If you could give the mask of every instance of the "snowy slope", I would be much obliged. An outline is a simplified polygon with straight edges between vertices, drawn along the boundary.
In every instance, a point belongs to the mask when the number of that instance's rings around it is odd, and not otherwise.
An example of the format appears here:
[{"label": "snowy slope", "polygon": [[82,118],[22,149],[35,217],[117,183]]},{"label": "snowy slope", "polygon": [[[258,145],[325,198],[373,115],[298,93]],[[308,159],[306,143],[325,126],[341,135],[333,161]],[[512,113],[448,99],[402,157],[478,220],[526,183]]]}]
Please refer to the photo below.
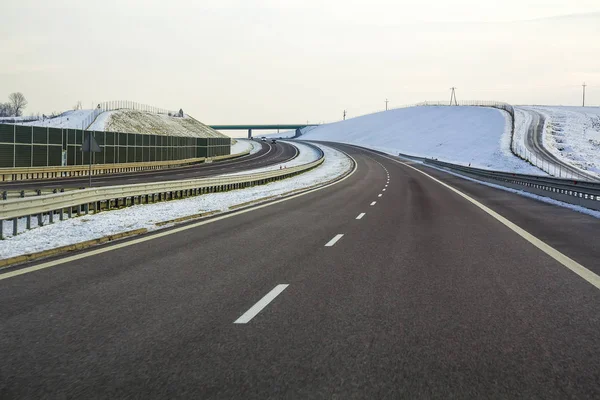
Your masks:
[{"label": "snowy slope", "polygon": [[91,130],[135,133],[148,134],[157,134],[177,136],[204,137],[228,137],[218,132],[196,120],[188,116],[183,118],[133,110],[117,110],[113,111],[106,111],[99,115],[89,129]]},{"label": "snowy slope", "polygon": [[85,110],[73,110],[67,111],[54,118],[47,118],[47,119],[23,123],[23,125],[34,126],[50,127],[68,129],[82,129],[82,123],[95,111],[91,109]]},{"label": "snowy slope", "polygon": [[540,170],[514,156],[510,151],[510,129],[509,118],[505,112],[491,108],[459,106],[448,107],[440,106],[422,106],[392,110],[364,116],[344,121],[319,126],[303,134],[301,139],[334,141],[359,145],[387,152],[391,154],[402,153],[484,168],[531,174],[542,174]]},{"label": "snowy slope", "polygon": [[533,110],[542,114],[546,119],[544,134],[544,147],[562,161],[580,169],[594,174],[600,177],[600,107],[576,107],[554,106],[529,106],[522,109],[527,110]]}]

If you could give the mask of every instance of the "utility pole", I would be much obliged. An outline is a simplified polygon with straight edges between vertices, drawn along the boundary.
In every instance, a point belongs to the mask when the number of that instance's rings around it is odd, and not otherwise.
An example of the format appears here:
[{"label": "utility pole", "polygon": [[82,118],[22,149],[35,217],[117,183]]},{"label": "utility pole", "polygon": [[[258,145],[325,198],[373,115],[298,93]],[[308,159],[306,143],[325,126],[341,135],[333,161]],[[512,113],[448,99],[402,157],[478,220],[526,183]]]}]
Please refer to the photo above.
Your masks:
[{"label": "utility pole", "polygon": [[385,110],[387,111],[388,109],[388,99],[386,98],[385,102],[386,106]]},{"label": "utility pole", "polygon": [[345,120],[346,116],[346,110],[344,110],[343,113],[343,120]]},{"label": "utility pole", "polygon": [[453,100],[455,104],[455,105],[459,105],[457,103],[455,91],[456,87],[451,87],[451,94],[450,105],[451,107]]},{"label": "utility pole", "polygon": [[585,107],[585,89],[587,85],[586,86],[585,81],[582,85],[583,91],[583,100],[582,104],[584,104],[581,106]]}]

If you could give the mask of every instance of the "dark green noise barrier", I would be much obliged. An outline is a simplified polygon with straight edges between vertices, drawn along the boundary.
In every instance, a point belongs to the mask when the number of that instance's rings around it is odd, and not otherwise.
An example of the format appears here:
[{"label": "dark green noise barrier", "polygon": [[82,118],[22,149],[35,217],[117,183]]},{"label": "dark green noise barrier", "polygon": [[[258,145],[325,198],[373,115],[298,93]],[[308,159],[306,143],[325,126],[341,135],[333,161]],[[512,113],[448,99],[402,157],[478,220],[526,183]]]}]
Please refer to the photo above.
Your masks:
[{"label": "dark green noise barrier", "polygon": [[[92,131],[92,135],[103,151],[93,154],[93,164],[102,164],[165,161],[229,155],[231,151],[231,138],[201,138],[143,134],[114,132]],[[90,133],[84,130],[0,124],[0,168],[23,167],[36,167],[70,165],[88,165],[90,154],[81,151],[82,140]]]}]

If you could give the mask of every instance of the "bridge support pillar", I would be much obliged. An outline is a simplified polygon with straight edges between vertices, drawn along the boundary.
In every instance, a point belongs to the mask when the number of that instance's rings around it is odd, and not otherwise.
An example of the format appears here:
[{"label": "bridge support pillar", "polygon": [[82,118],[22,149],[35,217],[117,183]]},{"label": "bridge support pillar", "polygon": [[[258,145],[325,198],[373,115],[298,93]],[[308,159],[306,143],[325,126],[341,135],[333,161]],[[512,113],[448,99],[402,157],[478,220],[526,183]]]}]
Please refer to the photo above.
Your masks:
[{"label": "bridge support pillar", "polygon": [[252,129],[248,129],[248,139],[251,139],[252,137]]}]

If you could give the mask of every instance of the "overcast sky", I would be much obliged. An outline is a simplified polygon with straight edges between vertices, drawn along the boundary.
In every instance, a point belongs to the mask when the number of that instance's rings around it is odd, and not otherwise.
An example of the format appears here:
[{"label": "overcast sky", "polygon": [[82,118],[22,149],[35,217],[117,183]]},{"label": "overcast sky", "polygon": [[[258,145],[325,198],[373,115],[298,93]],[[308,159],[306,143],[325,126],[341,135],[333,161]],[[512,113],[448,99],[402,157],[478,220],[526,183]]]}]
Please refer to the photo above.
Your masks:
[{"label": "overcast sky", "polygon": [[0,101],[5,101],[10,92],[23,91],[30,103],[25,113],[65,111],[81,100],[86,108],[101,101],[126,99],[171,109],[182,109],[205,123],[281,123],[334,121],[340,119],[345,108],[351,116],[384,109],[386,97],[391,107],[427,100],[450,99],[450,86],[456,86],[458,100],[476,99],[505,101],[515,104],[551,104],[580,105],[583,81],[587,82],[587,103],[600,105],[600,0],[430,0],[426,1],[378,0],[252,0],[138,1],[2,0],[0,15]]}]

